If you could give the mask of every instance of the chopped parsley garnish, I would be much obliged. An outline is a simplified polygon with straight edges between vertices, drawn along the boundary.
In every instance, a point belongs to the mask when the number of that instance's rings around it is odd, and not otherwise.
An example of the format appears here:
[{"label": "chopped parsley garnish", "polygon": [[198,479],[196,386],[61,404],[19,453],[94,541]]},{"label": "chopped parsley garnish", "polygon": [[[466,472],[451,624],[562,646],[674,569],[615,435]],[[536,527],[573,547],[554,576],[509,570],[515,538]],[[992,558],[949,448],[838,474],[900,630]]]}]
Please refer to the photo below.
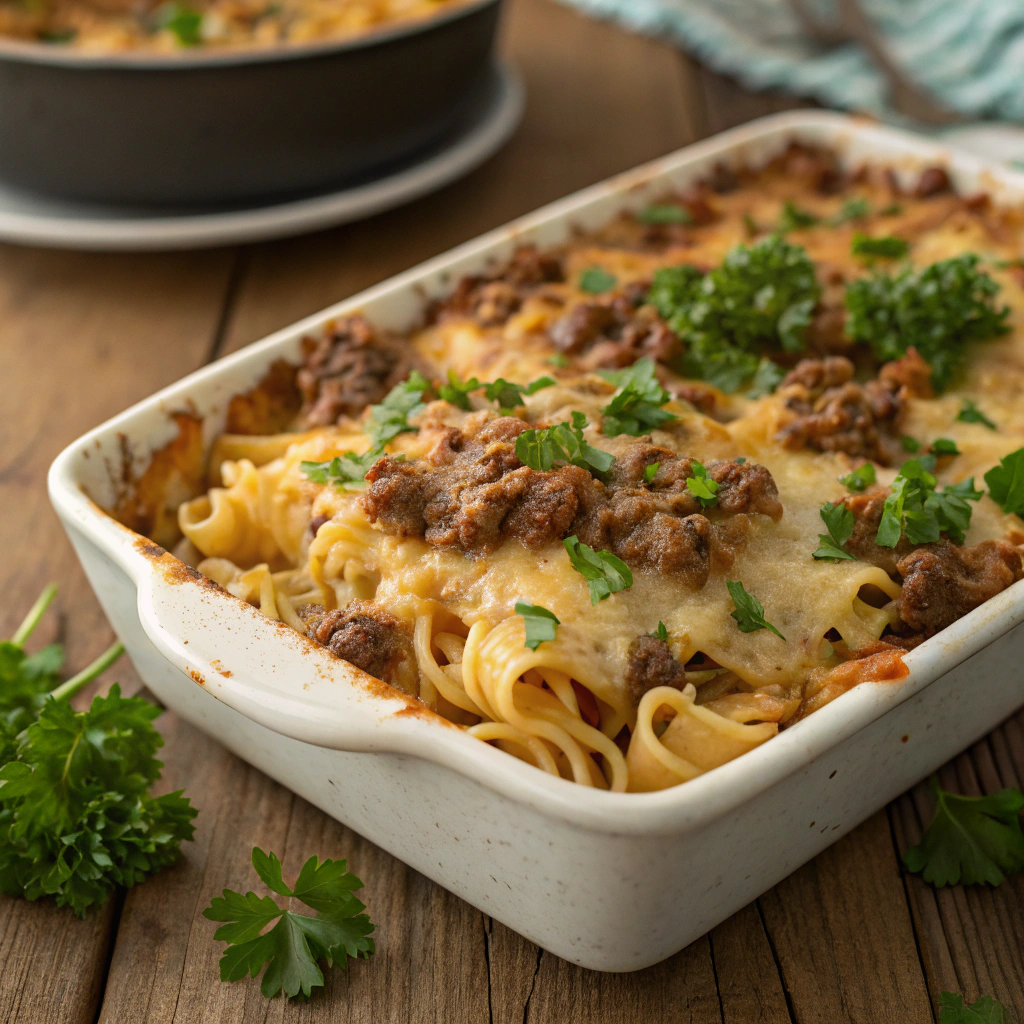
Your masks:
[{"label": "chopped parsley garnish", "polygon": [[299,470],[312,482],[323,484],[332,484],[343,489],[353,489],[349,485],[364,485],[366,473],[385,453],[382,445],[374,445],[366,453],[359,455],[350,451],[325,462],[301,461]]},{"label": "chopped parsley garnish", "polygon": [[841,502],[834,504],[827,502],[820,507],[820,516],[829,533],[818,535],[820,547],[811,555],[814,559],[827,561],[854,560],[854,556],[847,551],[844,546],[853,534],[855,522],[852,511]]},{"label": "chopped parsley garnish", "polygon": [[643,477],[646,484],[652,483],[657,474],[661,464],[660,461],[656,461],[645,467]]},{"label": "chopped parsley garnish", "polygon": [[654,204],[643,209],[636,214],[637,219],[642,223],[650,225],[685,224],[690,224],[694,221],[692,215],[688,209],[678,204],[672,203]]},{"label": "chopped parsley garnish", "polygon": [[880,274],[851,281],[846,290],[847,323],[846,332],[852,339],[869,345],[878,359],[885,362],[901,358],[911,346],[931,365],[934,386],[940,391],[947,386],[962,361],[967,342],[989,339],[1007,332],[1008,307],[997,307],[994,300],[1000,286],[987,274],[978,268],[979,260],[975,254],[967,253],[917,270],[908,268],[895,276]]},{"label": "chopped parsley garnish", "polygon": [[903,207],[897,203],[893,203],[878,211],[881,216],[897,216],[903,213]]},{"label": "chopped parsley garnish", "polygon": [[1024,448],[1020,448],[1002,458],[999,464],[988,471],[984,476],[991,497],[1006,513],[1024,515]]},{"label": "chopped parsley garnish", "polygon": [[938,456],[956,456],[961,454],[954,440],[947,438],[939,438],[934,441],[930,447],[931,454]]},{"label": "chopped parsley garnish", "polygon": [[947,486],[940,493],[936,488],[936,480],[926,462],[934,463],[933,459],[926,457],[907,461],[901,468],[884,503],[883,512],[875,541],[879,546],[895,548],[903,533],[912,544],[934,543],[945,533],[957,544],[963,544],[973,511],[969,502],[978,501],[983,493],[975,489],[973,477],[954,485]]},{"label": "chopped parsley garnish", "polygon": [[526,602],[518,601],[515,605],[515,613],[523,617],[525,628],[525,646],[535,652],[541,643],[555,640],[558,626],[561,622],[552,612],[541,606],[531,604]]},{"label": "chopped parsley garnish", "polygon": [[424,407],[423,397],[430,388],[429,382],[417,371],[413,370],[408,378],[394,387],[380,404],[371,406],[368,426],[366,432],[376,446],[386,444],[401,433],[415,431],[415,427],[408,422],[409,418],[421,412]]},{"label": "chopped parsley garnish", "polygon": [[76,38],[77,34],[77,29],[73,28],[42,30],[39,34],[38,38],[42,42],[50,44],[62,44],[70,42]]},{"label": "chopped parsley garnish", "polygon": [[587,581],[592,605],[596,605],[613,593],[629,588],[633,582],[633,577],[629,567],[612,553],[605,550],[597,551],[580,541],[575,535],[565,538],[563,544],[573,567],[584,576]]},{"label": "chopped parsley garnish", "polygon": [[668,639],[668,632],[663,622],[659,620],[657,629],[649,635],[667,643]]},{"label": "chopped parsley garnish", "polygon": [[850,473],[839,478],[839,482],[848,489],[855,492],[863,492],[867,487],[876,482],[876,470],[873,463],[867,462]]},{"label": "chopped parsley garnish", "polygon": [[322,863],[315,855],[305,862],[293,887],[283,882],[282,865],[276,855],[254,847],[251,855],[254,868],[266,887],[283,897],[296,899],[317,912],[315,917],[290,910],[268,895],[262,897],[251,891],[244,894],[226,888],[203,912],[204,918],[224,923],[214,934],[214,938],[229,944],[220,961],[221,981],[232,982],[257,976],[266,965],[261,984],[261,993],[270,999],[283,990],[287,997],[309,997],[313,988],[323,986],[325,980],[317,961],[326,961],[328,966],[345,966],[348,957],[368,957],[376,951],[373,939],[367,937],[375,928],[353,892],[363,886],[360,880],[346,870],[346,861],[326,859]]},{"label": "chopped parsley garnish", "polygon": [[804,348],[804,336],[820,292],[813,265],[805,250],[775,234],[751,246],[737,245],[727,254],[721,266],[706,274],[690,264],[656,270],[649,299],[671,328],[688,345],[682,368],[688,376],[704,379],[726,392],[736,391],[756,374],[762,347],[776,347],[793,353]]},{"label": "chopped parsley garnish", "polygon": [[717,495],[719,488],[718,482],[708,477],[706,467],[697,460],[691,460],[690,470],[691,474],[686,480],[687,489],[691,496],[697,499],[702,507],[706,508],[716,505],[718,500]]},{"label": "chopped parsley garnish", "polygon": [[736,621],[739,629],[745,633],[753,632],[766,628],[775,634],[785,642],[785,638],[777,628],[766,620],[764,608],[759,600],[754,596],[746,591],[741,581],[727,581],[726,585],[736,609],[730,614]]},{"label": "chopped parsley garnish", "polygon": [[740,456],[733,461],[738,465],[744,465],[747,460],[745,456]]},{"label": "chopped parsley garnish", "polygon": [[661,385],[657,378],[655,362],[645,356],[623,371],[600,371],[601,376],[617,386],[617,390],[609,404],[602,409],[602,432],[609,437],[624,434],[640,436],[675,419],[675,415],[659,408],[673,397]]},{"label": "chopped parsley garnish", "polygon": [[920,843],[906,851],[903,861],[909,871],[921,874],[925,881],[937,887],[960,884],[981,884],[1000,885],[1008,874],[1024,870],[1024,835],[1021,828],[1020,813],[1024,807],[1024,794],[1019,788],[1005,789],[989,796],[967,797],[943,790],[933,776],[931,784],[936,800],[935,814]]},{"label": "chopped parsley garnish", "polygon": [[439,397],[460,409],[468,411],[472,408],[469,398],[469,394],[483,386],[476,377],[472,377],[465,381],[459,381],[454,371],[448,370],[448,383],[441,385],[438,389]]},{"label": "chopped parsley garnish", "polygon": [[869,201],[861,196],[845,200],[840,209],[828,222],[834,227],[847,222],[861,220],[870,216],[871,210]]},{"label": "chopped parsley garnish", "polygon": [[812,227],[818,223],[818,217],[811,213],[796,206],[791,201],[786,201],[783,206],[778,227],[779,232],[785,233],[797,229]]},{"label": "chopped parsley garnish", "polygon": [[760,227],[750,213],[745,212],[742,217],[745,230],[749,238],[755,238],[760,232]]},{"label": "chopped parsley garnish", "polygon": [[579,290],[589,294],[601,294],[614,288],[617,283],[617,277],[600,267],[591,267],[582,271],[579,278]]},{"label": "chopped parsley garnish", "polygon": [[567,356],[562,353],[555,353],[547,359],[547,363],[559,368],[564,368],[569,366],[569,360]]},{"label": "chopped parsley garnish", "polygon": [[944,991],[939,994],[939,1024],[1013,1024],[1013,1019],[1003,1005],[989,996],[982,996],[973,1004],[965,1005],[964,996]]},{"label": "chopped parsley garnish", "polygon": [[600,474],[608,471],[614,461],[613,455],[590,445],[583,437],[583,429],[587,424],[586,415],[574,410],[571,423],[563,422],[544,429],[529,429],[522,432],[516,440],[516,455],[523,464],[535,470],[549,470],[557,463],[572,464]]},{"label": "chopped parsley garnish", "polygon": [[920,451],[922,444],[919,440],[909,435],[902,435],[900,439],[901,446],[904,451],[912,454]]},{"label": "chopped parsley garnish", "polygon": [[179,3],[174,2],[163,5],[156,13],[156,23],[158,28],[167,30],[174,34],[179,45],[189,47],[198,45],[201,41],[201,31],[203,15],[199,12]]},{"label": "chopped parsley garnish", "polygon": [[964,399],[962,406],[956,417],[957,421],[968,423],[975,423],[980,424],[993,431],[998,431],[997,425],[981,411],[973,400],[969,399]]},{"label": "chopped parsley garnish", "polygon": [[766,357],[762,357],[752,380],[751,385],[747,393],[747,398],[758,398],[772,393],[779,387],[787,372],[772,360]]},{"label": "chopped parsley garnish", "polygon": [[556,385],[557,381],[549,376],[542,376],[524,386],[499,378],[493,382],[484,385],[486,400],[496,402],[502,412],[509,411],[523,404],[522,400],[523,396],[530,396],[543,389]]},{"label": "chopped parsley garnish", "polygon": [[909,249],[909,244],[904,240],[894,236],[871,237],[859,232],[855,232],[850,249],[854,255],[869,257],[879,257],[893,259],[904,256]]}]

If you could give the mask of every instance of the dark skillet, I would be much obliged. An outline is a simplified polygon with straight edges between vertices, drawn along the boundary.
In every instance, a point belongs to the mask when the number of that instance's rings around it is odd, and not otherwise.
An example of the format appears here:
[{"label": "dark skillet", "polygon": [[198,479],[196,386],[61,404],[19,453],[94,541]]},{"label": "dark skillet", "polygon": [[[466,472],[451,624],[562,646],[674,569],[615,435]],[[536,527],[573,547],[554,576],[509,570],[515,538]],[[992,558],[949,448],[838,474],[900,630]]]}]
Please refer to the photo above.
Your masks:
[{"label": "dark skillet", "polygon": [[188,51],[174,55],[130,53],[92,55],[48,45],[0,41],[0,182],[52,196],[105,203],[194,207],[251,203],[343,186],[409,159],[453,131],[469,117],[481,92],[487,89],[500,0],[481,0],[426,19],[348,40],[238,52]]}]

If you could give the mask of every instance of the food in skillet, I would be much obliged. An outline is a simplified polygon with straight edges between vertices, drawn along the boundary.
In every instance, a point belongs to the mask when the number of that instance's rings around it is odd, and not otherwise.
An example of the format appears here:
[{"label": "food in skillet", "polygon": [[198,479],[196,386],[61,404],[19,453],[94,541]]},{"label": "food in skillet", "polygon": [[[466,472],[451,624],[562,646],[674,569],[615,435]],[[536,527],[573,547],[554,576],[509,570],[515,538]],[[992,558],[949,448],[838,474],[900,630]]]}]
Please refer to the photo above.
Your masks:
[{"label": "food in skillet", "polygon": [[139,3],[125,0],[0,0],[0,36],[101,52],[137,50],[172,52],[187,48],[261,47],[349,38],[402,22],[419,20],[456,7],[468,0],[171,0]]},{"label": "food in skillet", "polygon": [[[548,253],[524,247],[498,272],[463,280],[408,337],[395,337],[354,315],[308,342],[301,368],[277,364],[263,386],[234,400],[208,466],[213,488],[179,505],[144,477],[121,508],[121,519],[168,545],[183,533],[177,552],[226,589],[512,754],[580,784],[640,792],[676,785],[749,751],[864,680],[893,681],[907,675],[903,654],[1021,579],[1024,497],[1024,349],[1018,321],[1024,276],[1018,257],[1023,215],[954,193],[941,169],[927,169],[908,191],[883,167],[843,175],[831,153],[794,147],[761,170],[719,168],[708,180]],[[182,416],[184,450],[201,451],[198,426]]]}]

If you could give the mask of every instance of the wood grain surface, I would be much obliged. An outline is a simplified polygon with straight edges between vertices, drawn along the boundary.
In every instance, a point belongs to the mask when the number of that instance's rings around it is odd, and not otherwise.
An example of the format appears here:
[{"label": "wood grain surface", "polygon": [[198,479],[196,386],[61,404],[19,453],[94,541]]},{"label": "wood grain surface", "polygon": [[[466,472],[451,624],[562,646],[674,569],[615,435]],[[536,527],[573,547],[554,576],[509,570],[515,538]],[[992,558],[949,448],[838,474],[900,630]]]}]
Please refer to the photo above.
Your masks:
[{"label": "wood grain surface", "polygon": [[[562,962],[454,897],[225,751],[214,741],[166,713],[165,789],[185,787],[200,810],[196,834],[180,864],[108,903],[84,922],[47,905],[0,898],[0,1020],[33,1024],[197,1024],[201,1022],[454,1022],[458,1024],[773,1024],[825,1022],[927,1024],[942,989],[999,998],[1024,1021],[1024,876],[993,890],[977,887],[937,891],[901,870],[899,854],[918,839],[931,810],[925,786],[905,795],[755,902],[664,963],[631,975],[600,975]],[[9,635],[42,585],[54,579],[62,590],[39,640],[63,639],[73,672],[109,643],[110,631],[45,498],[45,468],[63,445],[108,416],[204,363],[548,201],[721,129],[793,104],[786,100],[749,94],[698,66],[673,49],[585,19],[550,0],[510,0],[503,47],[525,78],[529,97],[524,124],[507,148],[468,178],[424,200],[358,224],[306,237],[236,250],[141,256],[105,256],[0,248],[0,380],[5,398],[0,426],[0,576],[8,599],[0,612],[0,635]],[[293,873],[308,855],[346,857],[363,882],[379,951],[372,960],[328,973],[326,989],[306,1004],[265,1000],[254,981],[225,985],[218,980],[219,945],[201,911],[225,886],[244,890],[258,883],[248,861],[253,844],[277,851]],[[1024,716],[1020,714],[942,771],[943,782],[964,792],[989,792],[1024,781]],[[123,661],[107,678],[137,689],[131,666]]]}]

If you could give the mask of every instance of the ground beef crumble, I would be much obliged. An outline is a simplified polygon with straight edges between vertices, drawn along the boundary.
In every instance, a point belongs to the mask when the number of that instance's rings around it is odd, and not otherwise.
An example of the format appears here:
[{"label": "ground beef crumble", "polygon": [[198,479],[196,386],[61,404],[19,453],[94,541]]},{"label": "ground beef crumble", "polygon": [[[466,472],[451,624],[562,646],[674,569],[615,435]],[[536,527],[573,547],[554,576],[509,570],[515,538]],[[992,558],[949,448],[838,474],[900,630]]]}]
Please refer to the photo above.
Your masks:
[{"label": "ground beef crumble", "polygon": [[318,605],[310,605],[301,613],[307,627],[307,636],[329,649],[332,653],[377,678],[393,684],[401,664],[412,659],[412,636],[409,626],[371,601],[353,601],[344,609],[325,610]]},{"label": "ground beef crumble", "polygon": [[307,428],[335,424],[341,417],[357,417],[367,406],[380,402],[392,387],[404,379],[412,368],[407,346],[377,330],[366,319],[357,315],[338,320],[320,339],[304,338],[304,360],[295,379],[303,401],[299,416],[300,425]]},{"label": "ground beef crumble", "polygon": [[[692,460],[640,439],[616,460],[605,483],[575,465],[541,472],[522,465],[515,454],[515,440],[528,424],[514,417],[499,417],[472,434],[449,427],[425,458],[413,461],[379,460],[367,475],[368,487],[361,500],[369,518],[391,534],[421,537],[435,546],[456,547],[474,557],[493,551],[505,538],[513,538],[532,549],[573,534],[596,550],[610,550],[633,568],[677,575],[696,588],[706,584],[716,550],[729,562],[728,546],[743,543],[745,531],[725,528],[728,519],[763,513],[777,520],[783,514],[774,480],[763,466],[726,461],[709,464],[708,475],[719,483],[718,507],[705,511],[685,486]],[[661,465],[650,484],[643,480],[645,467],[657,462]]]},{"label": "ground beef crumble", "polygon": [[655,636],[641,635],[632,640],[628,650],[625,679],[634,707],[650,689],[660,686],[668,686],[681,690],[685,683],[685,669],[673,656],[667,642]]}]

